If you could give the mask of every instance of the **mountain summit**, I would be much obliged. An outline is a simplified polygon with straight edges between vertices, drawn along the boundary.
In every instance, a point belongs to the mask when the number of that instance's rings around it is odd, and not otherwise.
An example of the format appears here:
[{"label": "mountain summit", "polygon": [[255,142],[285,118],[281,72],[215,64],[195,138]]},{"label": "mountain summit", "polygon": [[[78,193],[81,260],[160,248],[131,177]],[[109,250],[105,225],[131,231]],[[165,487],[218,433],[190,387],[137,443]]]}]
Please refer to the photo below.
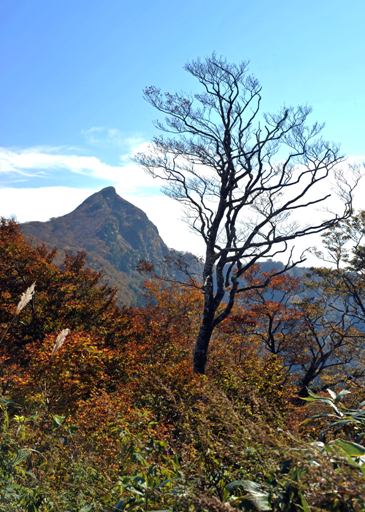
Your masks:
[{"label": "mountain summit", "polygon": [[[54,218],[46,222],[29,222],[21,225],[23,233],[35,243],[44,243],[51,247],[56,247],[60,253],[86,251],[89,266],[103,273],[107,282],[118,289],[121,303],[132,304],[141,302],[144,277],[137,272],[136,268],[140,260],[146,260],[152,263],[159,273],[172,277],[177,273],[171,267],[168,261],[176,257],[176,251],[170,250],[163,241],[159,234],[157,227],[150,221],[144,212],[118,195],[114,187],[107,187],[90,196],[72,212],[61,217]],[[192,255],[184,255],[193,264],[197,262]]]},{"label": "mountain summit", "polygon": [[168,255],[169,250],[159,235],[158,230],[143,211],[117,195],[114,187],[107,187],[89,197],[71,213],[50,222],[54,230],[63,229],[66,225],[72,235],[74,242],[85,244],[85,250],[92,249],[97,239],[104,250],[111,251],[109,259],[113,264],[117,264],[120,270],[130,270],[138,253],[139,259],[147,259],[152,255],[157,259],[162,259]]}]

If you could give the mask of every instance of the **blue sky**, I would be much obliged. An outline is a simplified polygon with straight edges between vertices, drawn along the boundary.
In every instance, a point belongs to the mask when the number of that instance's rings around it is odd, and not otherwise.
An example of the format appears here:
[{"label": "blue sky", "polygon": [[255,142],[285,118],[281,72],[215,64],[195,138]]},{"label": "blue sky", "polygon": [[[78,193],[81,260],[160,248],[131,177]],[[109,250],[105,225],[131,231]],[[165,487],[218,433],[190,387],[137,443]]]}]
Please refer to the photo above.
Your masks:
[{"label": "blue sky", "polygon": [[170,245],[176,245],[165,215],[161,215],[154,202],[159,188],[129,161],[127,156],[156,133],[152,123],[155,113],[142,97],[143,86],[154,84],[168,90],[194,90],[195,84],[182,68],[186,62],[216,52],[231,61],[250,60],[250,69],[259,79],[263,87],[264,109],[274,111],[284,104],[309,104],[314,108],[313,119],[326,122],[325,137],[340,143],[344,154],[357,157],[364,155],[365,83],[365,39],[364,34],[365,2],[361,0],[295,0],[183,0],[106,0],[102,2],[81,0],[0,0],[0,61],[2,70],[0,84],[0,215],[15,215],[20,220],[44,219],[67,212],[94,190],[113,183],[122,195],[147,210]]}]

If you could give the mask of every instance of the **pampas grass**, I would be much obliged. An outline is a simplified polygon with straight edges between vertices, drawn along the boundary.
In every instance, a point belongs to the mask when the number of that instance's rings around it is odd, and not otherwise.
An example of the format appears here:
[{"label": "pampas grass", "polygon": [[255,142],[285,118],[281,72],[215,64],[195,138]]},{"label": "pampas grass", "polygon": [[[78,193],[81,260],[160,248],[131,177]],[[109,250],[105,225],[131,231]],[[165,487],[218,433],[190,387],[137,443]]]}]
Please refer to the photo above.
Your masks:
[{"label": "pampas grass", "polygon": [[32,282],[34,283],[29,287],[28,287],[24,293],[22,293],[20,300],[17,306],[15,314],[16,316],[20,314],[20,313],[32,299],[35,291],[35,288],[36,282]]},{"label": "pampas grass", "polygon": [[17,305],[16,310],[11,320],[8,324],[3,333],[0,339],[1,344],[4,340],[10,328],[14,322],[15,320],[21,312],[29,303],[32,299],[35,292],[35,288],[36,282],[33,282],[32,285],[27,288],[25,292],[22,293],[19,301]]},{"label": "pampas grass", "polygon": [[66,338],[70,332],[70,329],[66,328],[67,329],[63,329],[58,335],[55,342],[51,355],[52,356],[61,348],[64,343],[66,339]]}]

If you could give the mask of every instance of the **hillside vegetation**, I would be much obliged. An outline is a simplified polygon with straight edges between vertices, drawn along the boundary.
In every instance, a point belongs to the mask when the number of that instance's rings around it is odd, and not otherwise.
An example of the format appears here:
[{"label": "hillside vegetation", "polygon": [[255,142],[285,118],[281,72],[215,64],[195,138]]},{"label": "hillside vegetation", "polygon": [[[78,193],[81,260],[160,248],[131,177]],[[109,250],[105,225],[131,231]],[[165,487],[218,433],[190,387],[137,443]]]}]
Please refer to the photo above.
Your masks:
[{"label": "hillside vegetation", "polygon": [[[0,346],[1,372],[0,511],[55,512],[169,511],[173,512],[294,511],[364,511],[365,482],[363,340],[361,250],[356,254],[357,274],[347,274],[340,271],[320,271],[315,283],[283,275],[276,277],[264,292],[254,288],[217,330],[211,346],[206,376],[192,373],[192,348],[199,325],[202,296],[198,282],[189,286],[168,285],[158,280],[145,282],[146,303],[145,307],[118,307],[114,290],[101,283],[101,275],[85,266],[85,254],[66,255],[61,264],[55,252],[43,246],[31,247],[14,221],[0,221]],[[263,271],[256,265],[247,277],[253,284]],[[329,251],[335,249],[335,238],[328,238]]]}]

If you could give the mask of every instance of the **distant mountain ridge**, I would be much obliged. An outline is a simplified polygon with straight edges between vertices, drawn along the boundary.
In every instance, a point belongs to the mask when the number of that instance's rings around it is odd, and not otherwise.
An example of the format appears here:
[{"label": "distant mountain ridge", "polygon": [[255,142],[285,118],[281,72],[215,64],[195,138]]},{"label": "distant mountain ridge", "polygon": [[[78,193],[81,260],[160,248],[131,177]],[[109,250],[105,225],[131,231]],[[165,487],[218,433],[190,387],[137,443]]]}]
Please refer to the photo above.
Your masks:
[{"label": "distant mountain ridge", "polygon": [[160,236],[157,228],[148,218],[144,212],[118,195],[114,187],[107,187],[89,197],[72,212],[45,222],[30,222],[21,224],[21,228],[26,237],[34,243],[44,243],[48,246],[58,248],[61,257],[66,252],[86,251],[89,267],[102,272],[107,283],[118,289],[120,303],[128,305],[141,303],[143,299],[143,283],[146,277],[137,272],[138,261],[145,260],[152,263],[157,273],[171,279],[183,277],[171,261],[181,258],[195,272],[199,272],[200,265],[196,257],[188,253],[179,253],[173,249],[169,249]]}]

